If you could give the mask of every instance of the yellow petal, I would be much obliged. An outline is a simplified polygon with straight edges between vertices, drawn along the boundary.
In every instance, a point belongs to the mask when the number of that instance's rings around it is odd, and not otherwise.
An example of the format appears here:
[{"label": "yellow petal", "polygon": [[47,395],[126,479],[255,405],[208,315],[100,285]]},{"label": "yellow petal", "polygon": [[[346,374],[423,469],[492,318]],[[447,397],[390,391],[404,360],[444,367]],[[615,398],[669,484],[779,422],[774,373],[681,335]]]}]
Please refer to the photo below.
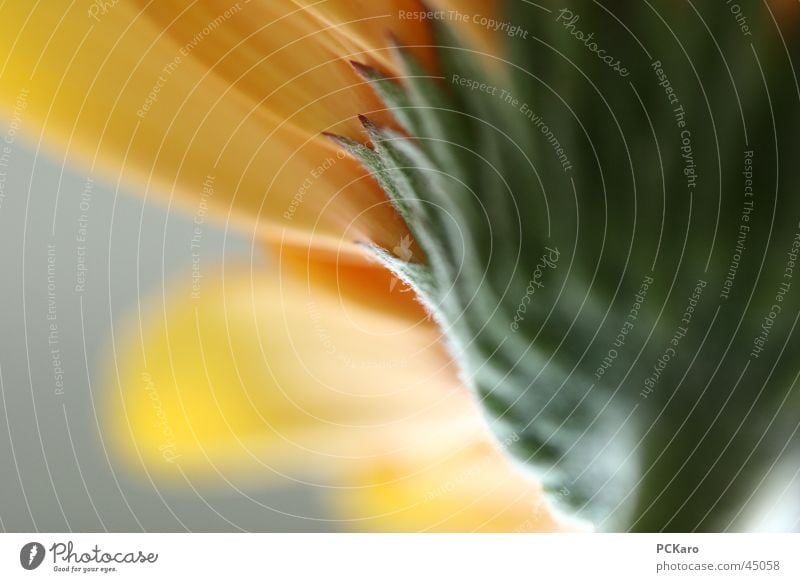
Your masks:
[{"label": "yellow petal", "polygon": [[149,472],[181,478],[181,473],[213,478],[216,472],[267,477],[273,470],[294,474],[303,467],[343,473],[371,460],[375,453],[429,446],[427,440],[450,436],[471,417],[465,414],[472,404],[456,380],[454,367],[441,349],[438,332],[417,309],[415,316],[375,312],[334,295],[309,288],[303,281],[227,268],[224,280],[204,279],[195,299],[188,288],[177,292],[165,305],[154,304],[140,322],[133,320],[117,343],[117,362],[112,374],[108,417],[117,447],[134,467],[143,464]]},{"label": "yellow petal", "polygon": [[103,3],[53,6],[42,3],[6,2],[0,8],[0,100],[0,113],[7,118],[19,116],[21,133],[113,180],[128,180],[149,197],[156,196],[194,211],[208,182],[214,183],[208,204],[218,217],[261,232],[287,229],[287,242],[336,249],[344,259],[362,254],[351,242],[358,239],[389,245],[407,232],[380,189],[355,160],[337,156],[338,149],[318,134],[325,129],[356,134],[356,114],[385,108],[346,62],[351,55],[364,60],[365,54],[339,53],[344,32],[325,32],[317,18],[288,2],[190,3],[158,1],[141,8],[138,2],[124,0],[101,10],[91,8]]}]

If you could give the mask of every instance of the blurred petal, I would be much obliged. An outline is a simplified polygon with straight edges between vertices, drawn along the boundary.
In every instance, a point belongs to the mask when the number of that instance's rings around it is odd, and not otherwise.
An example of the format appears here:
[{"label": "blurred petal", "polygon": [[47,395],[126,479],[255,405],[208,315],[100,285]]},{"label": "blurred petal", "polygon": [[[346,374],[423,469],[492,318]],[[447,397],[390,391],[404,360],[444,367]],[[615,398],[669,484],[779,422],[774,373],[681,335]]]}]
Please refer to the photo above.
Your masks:
[{"label": "blurred petal", "polygon": [[355,136],[360,134],[361,128],[355,117],[356,113],[371,112],[383,123],[391,124],[391,118],[368,88],[357,86],[359,78],[354,75],[348,59],[363,60],[390,70],[394,67],[387,44],[390,31],[408,37],[411,44],[430,45],[429,27],[398,18],[398,9],[419,6],[415,0],[399,0],[376,2],[281,1],[242,3],[241,19],[235,15],[223,23],[206,42],[195,42],[196,34],[231,7],[230,0],[211,0],[189,6],[176,2],[153,3],[146,0],[134,0],[143,7],[149,5],[144,13],[180,46],[194,46],[190,56],[227,81],[237,91],[247,95],[266,113],[275,119],[303,129],[310,136],[325,130]]},{"label": "blurred petal", "polygon": [[[800,4],[797,0],[770,0],[770,3],[775,11],[781,16],[787,18],[796,17]],[[790,20],[789,24],[793,24]]]},{"label": "blurred petal", "polygon": [[337,295],[342,298],[342,306],[357,305],[359,311],[374,311],[384,317],[388,315],[415,320],[428,319],[416,295],[406,284],[399,280],[381,264],[377,260],[373,263],[357,264],[338,262],[336,256],[319,249],[298,249],[282,245],[283,250],[279,254],[280,264],[294,277],[298,277],[307,282],[308,287]]},{"label": "blurred petal", "polygon": [[455,369],[439,343],[438,332],[413,303],[380,312],[354,302],[346,286],[343,294],[332,294],[311,280],[242,271],[226,272],[224,282],[205,280],[196,298],[176,293],[163,310],[154,305],[138,326],[136,321],[118,344],[115,389],[106,414],[114,444],[132,468],[143,466],[151,475],[164,479],[214,480],[218,477],[248,476],[262,480],[277,473],[293,479],[312,472],[325,483],[337,485],[335,499],[352,528],[463,530],[535,530],[556,528],[536,483],[516,472],[491,443],[474,404],[457,379]]},{"label": "blurred petal", "polygon": [[131,322],[116,351],[120,356],[113,385],[119,387],[110,403],[111,428],[125,456],[137,465],[140,458],[149,471],[177,477],[181,471],[202,477],[219,471],[262,476],[272,470],[293,471],[299,466],[347,471],[370,460],[375,453],[429,446],[429,439],[450,439],[473,420],[471,402],[456,379],[454,367],[442,350],[437,331],[418,309],[415,316],[376,312],[289,278],[277,278],[274,273],[254,274],[244,270],[225,273],[224,281],[203,280],[202,291],[193,300],[188,293],[174,295],[165,306],[153,305],[141,322]]},{"label": "blurred petal", "polygon": [[[335,31],[323,31],[318,18],[288,2],[191,3],[151,2],[143,9],[134,1],[124,0],[99,12],[77,2],[58,10],[44,3],[5,2],[0,10],[0,50],[7,58],[0,62],[0,113],[11,118],[22,94],[25,102],[21,131],[114,180],[131,180],[148,195],[167,195],[169,202],[181,202],[194,210],[206,182],[213,179],[214,195],[208,202],[218,216],[268,233],[285,226],[287,243],[337,249],[343,258],[362,255],[356,246],[340,243],[346,230],[346,243],[358,239],[389,245],[407,231],[379,188],[355,160],[337,156],[338,150],[318,133],[327,129],[357,137],[356,114],[384,110],[374,94],[350,68],[343,41],[355,35],[361,38],[357,59],[378,62],[383,46],[370,46],[373,36],[347,32],[348,22],[336,24]],[[419,30],[424,43],[424,25],[410,30],[405,22],[400,27],[408,33]],[[386,19],[383,28],[391,29],[395,20]]]},{"label": "blurred petal", "polygon": [[[433,53],[430,49],[431,41],[430,28],[416,19],[407,17],[408,14],[419,13],[425,9],[419,0],[349,0],[345,2],[334,0],[291,0],[296,6],[301,6],[316,17],[324,24],[341,29],[341,25],[346,23],[344,30],[355,53],[362,47],[387,47],[390,35],[394,36],[405,45],[409,45],[419,58],[429,66],[434,66]],[[394,69],[395,63],[387,52],[373,51],[370,55],[380,63],[383,68],[390,71]]]},{"label": "blurred petal", "polygon": [[490,441],[488,436],[476,426],[471,438],[461,437],[460,443],[452,443],[446,448],[430,447],[404,454],[388,455],[378,459],[353,478],[356,486],[341,493],[338,498],[343,514],[348,516],[357,528],[378,531],[497,532],[533,532],[558,531],[566,528],[565,523],[557,520],[538,486],[528,477],[519,472]]}]

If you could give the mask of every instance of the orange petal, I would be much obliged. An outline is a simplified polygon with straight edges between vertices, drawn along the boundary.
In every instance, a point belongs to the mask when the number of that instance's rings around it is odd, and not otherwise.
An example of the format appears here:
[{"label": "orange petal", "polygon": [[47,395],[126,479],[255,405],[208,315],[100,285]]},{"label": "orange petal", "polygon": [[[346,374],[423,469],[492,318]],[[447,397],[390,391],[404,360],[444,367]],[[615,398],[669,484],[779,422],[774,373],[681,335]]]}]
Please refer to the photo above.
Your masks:
[{"label": "orange petal", "polygon": [[[312,135],[324,130],[357,137],[361,132],[356,113],[369,113],[382,123],[391,125],[391,118],[371,91],[361,86],[348,61],[352,59],[380,65],[390,70],[393,66],[387,45],[390,31],[409,37],[411,43],[429,44],[429,27],[398,18],[398,7],[416,5],[416,1],[370,2],[319,2],[281,1],[242,3],[241,10],[220,24],[215,24],[231,7],[229,0],[211,0],[186,6],[182,3],[135,0],[143,9],[143,13],[180,46],[192,48],[191,57],[257,103],[261,111],[279,122],[285,121]],[[213,40],[198,40],[198,34],[213,26]]]},{"label": "orange petal", "polygon": [[[404,45],[408,45],[418,58],[429,67],[435,66],[431,44],[432,40],[430,28],[419,20],[408,16],[423,11],[424,7],[419,0],[349,0],[345,2],[334,0],[292,0],[295,5],[300,6],[318,18],[320,22],[334,26],[343,31],[355,51],[370,49],[369,55],[386,70],[396,72],[395,63],[386,49],[390,36],[394,36]],[[381,47],[382,51],[375,51],[373,47]]]},{"label": "orange petal", "polygon": [[263,233],[286,227],[293,243],[338,248],[347,229],[344,255],[361,256],[351,240],[359,238],[389,245],[407,231],[378,186],[354,160],[337,157],[338,149],[317,133],[327,129],[357,132],[356,114],[384,108],[371,91],[350,68],[336,41],[343,33],[324,33],[316,17],[299,10],[289,2],[194,3],[154,2],[140,10],[139,3],[125,0],[102,10],[76,3],[54,10],[51,5],[11,2],[0,7],[0,52],[7,57],[0,64],[0,112],[10,118],[18,114],[20,97],[25,101],[19,129],[32,140],[42,142],[113,180],[130,180],[147,196],[165,196],[169,203],[181,203],[194,213],[208,181],[213,182],[213,194],[206,202],[217,215]]},{"label": "orange petal", "polygon": [[559,521],[537,485],[528,477],[519,472],[502,453],[490,443],[486,434],[476,429],[472,435],[461,435],[461,440],[446,447],[431,447],[414,451],[409,454],[391,454],[378,459],[351,478],[354,486],[339,493],[338,500],[343,515],[349,516],[353,528],[377,531],[485,532],[538,532],[566,530],[569,526],[563,521]]},{"label": "orange petal", "polygon": [[424,321],[431,325],[429,317],[413,290],[397,278],[380,263],[353,264],[340,261],[337,255],[318,248],[300,249],[284,245],[279,239],[275,245],[282,249],[277,255],[276,259],[287,272],[305,282],[309,288],[336,295],[341,298],[341,305],[343,309],[354,304],[361,311],[373,311],[380,314],[416,321]]}]

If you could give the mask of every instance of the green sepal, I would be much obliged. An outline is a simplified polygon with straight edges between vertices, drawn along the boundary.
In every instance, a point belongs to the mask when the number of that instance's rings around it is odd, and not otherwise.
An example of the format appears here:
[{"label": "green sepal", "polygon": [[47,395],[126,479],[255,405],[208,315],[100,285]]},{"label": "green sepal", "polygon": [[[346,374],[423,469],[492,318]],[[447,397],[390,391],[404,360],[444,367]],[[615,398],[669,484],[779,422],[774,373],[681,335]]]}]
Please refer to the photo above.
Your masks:
[{"label": "green sepal", "polygon": [[[749,353],[771,303],[799,224],[800,198],[790,195],[800,184],[791,160],[799,119],[796,95],[780,83],[789,77],[783,46],[766,14],[752,19],[752,45],[742,40],[722,6],[676,8],[670,3],[620,6],[618,12],[585,0],[570,6],[607,54],[624,59],[631,76],[620,77],[549,12],[527,2],[510,2],[507,18],[527,29],[528,37],[508,38],[504,65],[460,45],[445,25],[436,25],[442,76],[427,73],[404,48],[393,48],[402,73],[396,80],[363,66],[359,71],[395,113],[409,137],[363,122],[374,150],[349,144],[397,205],[426,256],[426,268],[410,267],[383,249],[370,248],[375,256],[415,288],[442,328],[449,347],[499,443],[526,470],[538,475],[556,505],[604,530],[683,531],[741,528],[746,505],[786,449],[798,451],[796,370],[788,354],[800,349],[792,318],[800,308],[797,288],[780,299],[786,316],[773,328],[768,347],[756,358]],[[753,150],[758,161],[757,202],[730,296],[720,299],[742,213],[741,158],[744,149]],[[659,59],[685,109],[701,186],[688,192],[681,128],[653,66]],[[696,58],[713,86],[699,88],[697,74],[674,44],[677,37]],[[508,90],[511,100],[454,83],[459,77]],[[625,328],[634,298],[643,293],[633,328]],[[679,324],[693,301],[691,327],[684,335]],[[556,268],[540,266],[547,253],[561,257]],[[666,348],[676,347],[672,363],[659,370]],[[788,51],[800,54],[800,42],[790,38]],[[700,281],[706,290],[696,299],[693,294]],[[618,28],[621,19],[639,36]],[[734,82],[743,107],[729,89]],[[723,65],[716,57],[734,55]],[[658,383],[649,388],[656,368]]]}]

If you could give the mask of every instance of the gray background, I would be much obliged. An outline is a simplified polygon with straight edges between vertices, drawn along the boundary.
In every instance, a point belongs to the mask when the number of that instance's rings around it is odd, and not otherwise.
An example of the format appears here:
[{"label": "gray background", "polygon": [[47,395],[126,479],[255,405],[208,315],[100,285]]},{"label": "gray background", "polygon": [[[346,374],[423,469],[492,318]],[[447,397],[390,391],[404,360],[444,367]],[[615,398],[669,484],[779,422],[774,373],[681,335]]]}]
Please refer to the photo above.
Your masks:
[{"label": "gray background", "polygon": [[[112,325],[137,308],[137,300],[159,292],[163,284],[180,273],[190,277],[192,218],[175,213],[94,177],[89,209],[80,207],[88,176],[49,154],[35,152],[35,148],[18,138],[14,141],[0,205],[0,522],[2,531],[252,531],[321,531],[335,529],[314,491],[291,482],[267,487],[259,483],[240,483],[241,490],[193,490],[189,487],[158,488],[105,453],[94,407],[105,388],[98,372],[109,355]],[[207,224],[202,235],[202,264],[223,260],[250,260],[252,244],[241,235]],[[64,381],[64,395],[56,394],[48,331],[48,245],[54,245],[56,318]],[[78,217],[87,214],[86,283],[83,294],[76,291]]]}]

